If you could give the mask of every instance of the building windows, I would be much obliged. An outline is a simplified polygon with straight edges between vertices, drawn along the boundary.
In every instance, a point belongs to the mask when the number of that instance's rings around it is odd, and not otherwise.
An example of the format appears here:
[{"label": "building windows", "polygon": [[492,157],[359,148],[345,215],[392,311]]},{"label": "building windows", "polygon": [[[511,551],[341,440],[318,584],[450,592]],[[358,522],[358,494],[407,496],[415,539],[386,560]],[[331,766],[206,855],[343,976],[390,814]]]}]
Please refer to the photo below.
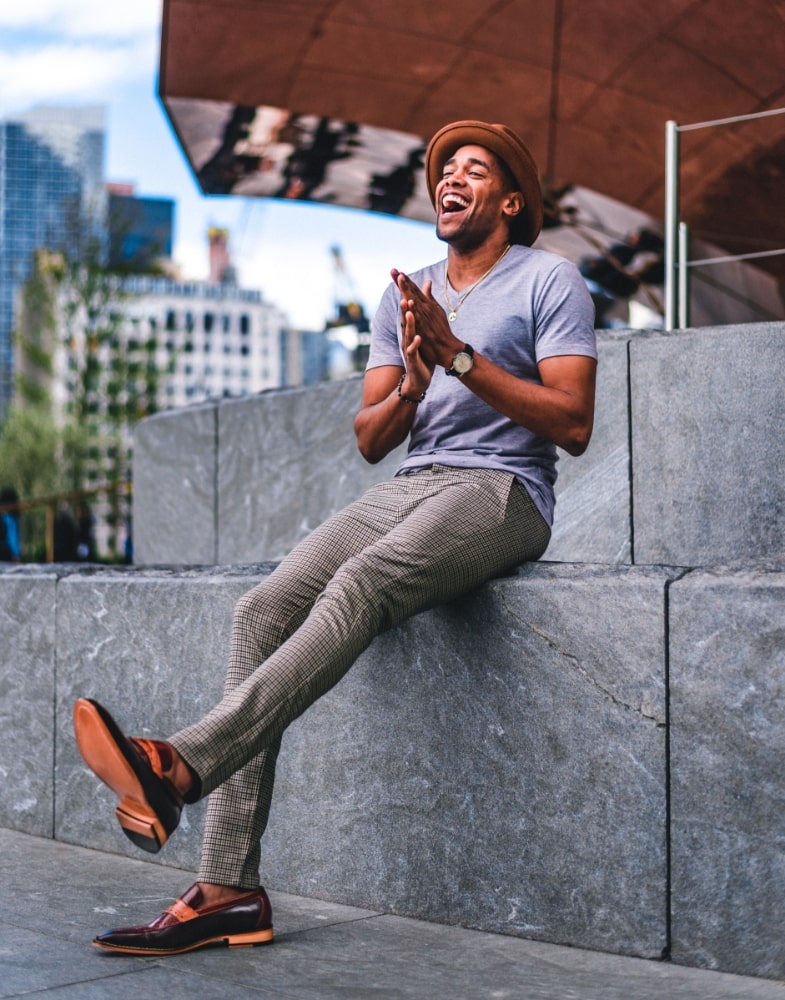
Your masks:
[{"label": "building windows", "polygon": [[[168,373],[152,390],[158,394],[159,406],[164,407],[258,392],[277,383],[276,351],[271,348],[268,331],[279,323],[268,305],[235,289],[227,294],[223,288],[173,282],[157,278],[146,287],[125,288],[139,298],[133,309],[141,318],[138,324],[123,330],[123,346],[133,339],[142,368],[136,377],[138,393],[152,391],[144,379],[146,367],[154,362],[157,371]],[[147,376],[148,383],[157,374],[151,369]],[[125,398],[115,400],[125,406]],[[157,323],[149,319],[154,313]]]}]

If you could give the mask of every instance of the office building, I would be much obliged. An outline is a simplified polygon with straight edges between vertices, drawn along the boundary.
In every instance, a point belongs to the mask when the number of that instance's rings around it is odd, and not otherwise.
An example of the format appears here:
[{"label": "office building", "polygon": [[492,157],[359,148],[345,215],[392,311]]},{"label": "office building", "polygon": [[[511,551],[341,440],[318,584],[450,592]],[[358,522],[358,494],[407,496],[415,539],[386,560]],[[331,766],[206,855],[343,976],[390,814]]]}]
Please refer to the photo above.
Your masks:
[{"label": "office building", "polygon": [[126,278],[123,283],[127,337],[146,353],[161,374],[157,401],[157,409],[168,409],[220,397],[240,397],[284,384],[285,376],[282,371],[280,342],[288,329],[286,318],[279,309],[266,301],[258,290],[242,289],[233,283],[185,282],[139,275]]},{"label": "office building", "polygon": [[103,181],[105,135],[103,106],[79,107],[38,107],[0,122],[0,419],[11,399],[14,381],[13,358],[13,333],[16,323],[16,307],[20,287],[31,272],[36,249],[79,251],[79,242],[89,238],[105,241],[105,194]]},{"label": "office building", "polygon": [[118,272],[143,272],[162,268],[172,257],[175,203],[172,199],[136,196],[133,185],[110,183],[107,187],[108,195],[109,267]]}]

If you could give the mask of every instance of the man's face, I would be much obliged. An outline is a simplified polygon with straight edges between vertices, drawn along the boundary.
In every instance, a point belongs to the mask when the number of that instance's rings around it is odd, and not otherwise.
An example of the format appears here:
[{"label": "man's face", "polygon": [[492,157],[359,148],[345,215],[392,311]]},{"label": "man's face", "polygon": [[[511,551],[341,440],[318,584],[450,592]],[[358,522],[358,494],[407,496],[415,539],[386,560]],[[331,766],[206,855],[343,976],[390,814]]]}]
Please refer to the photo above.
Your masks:
[{"label": "man's face", "polygon": [[511,192],[506,173],[494,153],[481,146],[467,145],[459,148],[445,164],[442,177],[436,188],[437,237],[461,249],[470,249],[481,244],[501,225],[506,230],[510,217],[524,206],[520,192]]}]

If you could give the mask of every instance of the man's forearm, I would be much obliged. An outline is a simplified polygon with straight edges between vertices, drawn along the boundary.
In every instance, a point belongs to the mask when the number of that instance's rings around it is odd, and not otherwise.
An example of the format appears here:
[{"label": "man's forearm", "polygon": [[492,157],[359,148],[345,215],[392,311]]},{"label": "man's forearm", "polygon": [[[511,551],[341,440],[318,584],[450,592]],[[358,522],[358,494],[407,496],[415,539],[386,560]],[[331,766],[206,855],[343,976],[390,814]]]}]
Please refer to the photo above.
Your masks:
[{"label": "man's forearm", "polygon": [[572,455],[580,455],[588,446],[593,424],[594,396],[594,360],[580,357],[555,359],[541,365],[547,372],[556,369],[557,373],[552,384],[524,380],[505,371],[475,352],[475,362],[471,371],[463,380],[466,387],[509,419],[557,445]]},{"label": "man's forearm", "polygon": [[364,404],[355,418],[354,427],[358,448],[365,459],[372,464],[379,462],[406,440],[411,430],[419,398],[411,395],[405,378],[402,384],[396,380],[381,399]]}]

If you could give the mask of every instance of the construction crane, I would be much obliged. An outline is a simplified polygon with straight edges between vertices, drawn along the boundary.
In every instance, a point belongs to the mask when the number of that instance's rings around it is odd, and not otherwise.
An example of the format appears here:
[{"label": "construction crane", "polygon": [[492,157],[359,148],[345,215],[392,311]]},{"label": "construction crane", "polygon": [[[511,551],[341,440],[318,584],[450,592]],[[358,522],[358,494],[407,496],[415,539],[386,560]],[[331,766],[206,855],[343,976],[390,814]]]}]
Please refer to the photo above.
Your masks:
[{"label": "construction crane", "polygon": [[346,266],[341,247],[333,244],[330,248],[334,270],[334,317],[327,321],[326,328],[327,333],[339,338],[344,347],[351,352],[353,371],[363,371],[368,358],[370,342],[370,322],[357,295],[353,280]]},{"label": "construction crane", "polygon": [[359,332],[367,332],[369,325],[364,309],[358,298],[352,277],[347,268],[343,255],[341,247],[333,244],[329,249],[333,259],[334,271],[334,291],[335,325],[353,324],[357,326]]}]

